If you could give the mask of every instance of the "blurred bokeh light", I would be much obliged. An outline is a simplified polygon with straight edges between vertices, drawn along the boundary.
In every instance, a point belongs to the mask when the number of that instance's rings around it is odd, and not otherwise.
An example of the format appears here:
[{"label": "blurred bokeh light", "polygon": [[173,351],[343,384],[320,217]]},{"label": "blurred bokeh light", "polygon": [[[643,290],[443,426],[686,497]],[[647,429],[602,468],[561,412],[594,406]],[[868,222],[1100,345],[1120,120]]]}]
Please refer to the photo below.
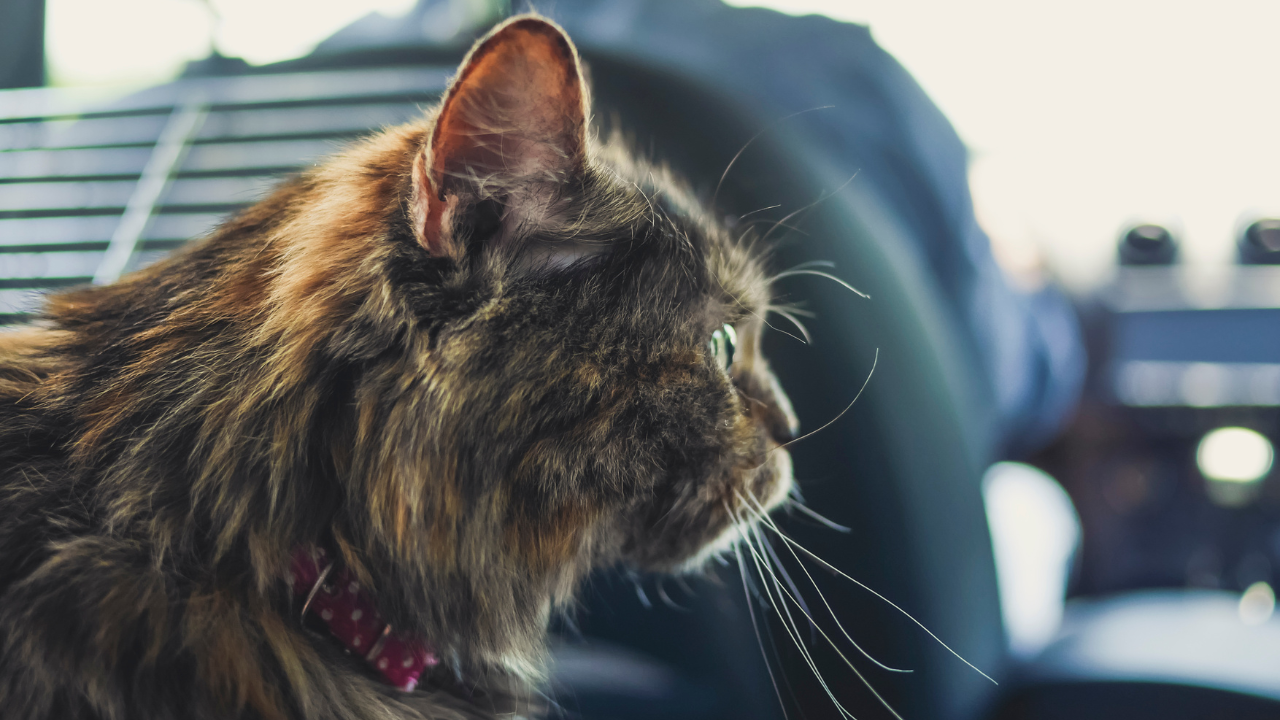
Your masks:
[{"label": "blurred bokeh light", "polygon": [[1271,470],[1274,454],[1270,441],[1258,432],[1245,428],[1230,427],[1213,430],[1203,437],[1197,451],[1197,463],[1203,475],[1208,479],[1225,482],[1250,483],[1260,480]]}]

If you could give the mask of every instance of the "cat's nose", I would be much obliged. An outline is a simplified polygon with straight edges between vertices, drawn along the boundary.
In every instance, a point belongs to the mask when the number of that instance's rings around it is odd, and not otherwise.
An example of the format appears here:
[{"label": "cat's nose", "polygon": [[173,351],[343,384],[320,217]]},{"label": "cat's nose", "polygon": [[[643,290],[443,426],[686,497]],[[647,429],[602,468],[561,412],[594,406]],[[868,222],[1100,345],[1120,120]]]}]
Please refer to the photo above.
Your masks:
[{"label": "cat's nose", "polygon": [[773,441],[779,445],[783,445],[796,439],[799,435],[799,422],[788,398],[780,386],[775,376],[767,372],[762,374],[744,375],[735,380],[746,396],[751,399],[752,414],[757,422]]},{"label": "cat's nose", "polygon": [[787,413],[777,406],[769,408],[764,424],[772,440],[778,444],[783,445],[796,439],[799,435],[799,428],[798,423],[794,417],[789,417]]}]

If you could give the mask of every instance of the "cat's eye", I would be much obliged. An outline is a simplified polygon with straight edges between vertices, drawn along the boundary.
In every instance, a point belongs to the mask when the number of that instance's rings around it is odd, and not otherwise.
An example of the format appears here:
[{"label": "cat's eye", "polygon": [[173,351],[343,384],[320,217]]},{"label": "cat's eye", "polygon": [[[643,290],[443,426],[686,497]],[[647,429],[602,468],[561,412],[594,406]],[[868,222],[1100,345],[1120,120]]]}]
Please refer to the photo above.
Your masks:
[{"label": "cat's eye", "polygon": [[712,354],[716,359],[720,367],[726,370],[731,366],[734,360],[738,340],[736,332],[732,325],[726,324],[713,332],[709,345]]}]

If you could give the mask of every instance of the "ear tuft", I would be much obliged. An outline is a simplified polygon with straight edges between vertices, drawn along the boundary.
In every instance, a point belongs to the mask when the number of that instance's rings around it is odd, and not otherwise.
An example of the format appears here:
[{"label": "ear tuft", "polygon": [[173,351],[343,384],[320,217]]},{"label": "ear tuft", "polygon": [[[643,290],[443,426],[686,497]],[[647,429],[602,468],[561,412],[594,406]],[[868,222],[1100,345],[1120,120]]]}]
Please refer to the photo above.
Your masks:
[{"label": "ear tuft", "polygon": [[471,49],[443,100],[428,146],[414,166],[415,184],[422,200],[417,211],[424,247],[434,254],[452,254],[458,251],[447,239],[451,197],[471,199],[500,198],[533,185],[562,182],[584,168],[586,151],[587,95],[575,48],[564,32],[550,21],[534,16],[521,16],[500,25]]}]

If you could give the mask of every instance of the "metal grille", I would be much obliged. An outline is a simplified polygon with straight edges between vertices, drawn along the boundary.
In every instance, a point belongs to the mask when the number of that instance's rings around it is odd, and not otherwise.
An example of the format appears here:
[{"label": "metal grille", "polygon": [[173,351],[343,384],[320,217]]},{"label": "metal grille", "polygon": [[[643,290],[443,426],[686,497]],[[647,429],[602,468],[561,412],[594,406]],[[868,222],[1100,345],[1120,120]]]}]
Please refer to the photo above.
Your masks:
[{"label": "metal grille", "polygon": [[204,234],[228,215],[258,199],[278,178],[336,150],[346,141],[372,129],[409,120],[442,93],[451,68],[423,67],[331,72],[312,72],[184,80],[148,89],[107,105],[66,89],[0,91],[0,324],[20,321],[38,308],[41,295],[51,289],[91,282],[104,283],[155,260],[187,240]]}]

